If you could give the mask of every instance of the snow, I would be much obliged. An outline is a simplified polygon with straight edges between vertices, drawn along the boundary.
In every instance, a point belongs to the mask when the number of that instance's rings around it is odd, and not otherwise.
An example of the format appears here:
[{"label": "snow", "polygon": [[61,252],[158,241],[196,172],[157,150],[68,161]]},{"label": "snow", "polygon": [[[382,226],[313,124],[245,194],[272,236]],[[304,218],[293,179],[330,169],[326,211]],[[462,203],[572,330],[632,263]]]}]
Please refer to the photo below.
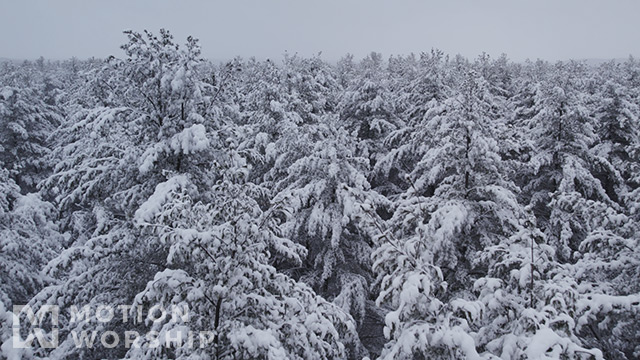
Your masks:
[{"label": "snow", "polygon": [[569,354],[569,356],[574,355],[576,351],[593,355],[593,358],[597,360],[603,359],[602,353],[598,350],[589,350],[583,349],[575,345],[570,339],[560,336],[555,332],[548,328],[544,328],[537,331],[530,341],[526,349],[525,353],[528,359],[535,360],[549,360],[560,359],[562,355]]},{"label": "snow", "polygon": [[280,103],[280,102],[273,100],[271,100],[270,103],[270,110],[276,113],[280,113],[284,112],[284,109],[283,104]]},{"label": "snow", "polygon": [[450,327],[438,327],[428,323],[423,322],[419,322],[408,327],[393,344],[393,346],[387,354],[383,354],[382,358],[387,359],[403,358],[406,354],[421,353],[425,354],[432,351],[441,351],[445,348],[444,354],[448,354],[451,358],[457,358],[456,353],[461,353],[465,359],[479,360],[483,358],[477,352],[475,342],[471,336],[462,328],[458,326]]},{"label": "snow", "polygon": [[140,207],[135,213],[133,221],[139,225],[142,225],[149,222],[161,211],[164,204],[168,199],[172,192],[175,192],[182,188],[187,188],[190,182],[189,181],[187,175],[177,175],[157,185],[154,192]]},{"label": "snow", "polygon": [[609,316],[610,312],[624,310],[636,312],[640,311],[640,294],[634,294],[617,296],[597,293],[592,294],[584,294],[580,300],[579,299],[576,305],[577,311],[580,315],[577,322],[579,328],[595,320],[598,315],[604,315]]},{"label": "snow", "polygon": [[3,87],[1,91],[0,92],[0,98],[1,96],[4,100],[8,100],[13,95],[15,91],[12,88],[8,87]]},{"label": "snow", "polygon": [[469,322],[473,322],[478,320],[482,318],[485,308],[484,304],[480,301],[470,301],[463,299],[455,299],[451,301],[451,306],[454,311],[462,311],[465,315]]},{"label": "snow", "polygon": [[[201,61],[198,46],[177,49],[169,39],[129,34],[135,41],[124,48],[128,58],[80,67],[77,81],[63,63],[49,63],[42,72],[26,66],[17,81],[7,72],[7,81],[25,89],[0,88],[0,120],[6,120],[2,137],[0,216],[0,276],[9,279],[0,284],[0,335],[5,342],[9,297],[66,305],[102,301],[190,305],[194,321],[173,327],[165,321],[145,326],[165,333],[207,329],[220,332],[220,348],[152,350],[121,355],[135,358],[236,356],[242,358],[363,358],[366,351],[346,354],[364,343],[382,348],[382,359],[406,358],[417,352],[427,357],[485,359],[603,358],[598,349],[639,353],[640,346],[625,343],[635,332],[640,303],[638,288],[638,185],[638,96],[628,69],[619,67],[582,75],[579,63],[550,66],[541,63],[512,66],[484,57],[468,62],[432,53],[384,62],[374,54],[344,73],[320,61],[287,57],[284,68],[254,59],[226,68]],[[61,85],[51,106],[42,102],[41,74]],[[39,357],[65,358],[79,357],[72,348],[51,352],[39,348]],[[34,195],[17,180],[25,174],[35,183],[46,177]],[[40,119],[52,108],[65,116],[43,128]],[[624,92],[608,95],[599,82],[607,78]],[[146,276],[126,273],[141,268]]]},{"label": "snow", "polygon": [[467,210],[463,204],[453,201],[454,202],[449,202],[440,207],[432,214],[432,218],[428,225],[434,230],[433,235],[434,239],[439,242],[446,242],[453,238],[458,231],[460,231],[467,221],[468,215]]},{"label": "snow", "polygon": [[237,347],[239,347],[247,351],[250,356],[258,357],[263,354],[265,350],[267,350],[268,358],[279,359],[283,359],[287,357],[287,355],[280,343],[271,331],[265,330],[257,329],[250,325],[243,328],[238,329],[228,334],[229,340]]},{"label": "snow", "polygon": [[153,168],[154,164],[157,160],[162,150],[157,147],[158,146],[153,146],[145,151],[141,157],[142,159],[142,163],[139,167],[139,171],[143,174],[147,173]]},{"label": "snow", "polygon": [[141,163],[138,168],[141,173],[145,174],[152,170],[156,163],[160,158],[163,152],[168,152],[170,148],[176,154],[183,154],[187,155],[206,150],[210,144],[204,125],[200,124],[196,124],[183,130],[175,135],[169,140],[167,146],[164,142],[157,143],[145,150],[141,157]]},{"label": "snow", "polygon": [[466,359],[471,360],[480,360],[481,358],[476,349],[475,342],[472,336],[471,336],[463,329],[459,327],[455,327],[450,330],[445,332],[442,335],[442,342],[450,347],[457,348],[464,354]]},{"label": "snow", "polygon": [[7,127],[17,134],[24,140],[28,139],[29,135],[27,130],[20,124],[16,122],[8,122]]},{"label": "snow", "polygon": [[200,124],[195,124],[175,135],[170,141],[170,147],[177,154],[181,153],[186,154],[190,154],[207,149],[210,143],[209,142],[204,125]]},{"label": "snow", "polygon": [[173,92],[181,92],[183,89],[185,82],[186,75],[186,71],[185,67],[181,67],[175,72],[174,77],[171,81],[171,88]]}]

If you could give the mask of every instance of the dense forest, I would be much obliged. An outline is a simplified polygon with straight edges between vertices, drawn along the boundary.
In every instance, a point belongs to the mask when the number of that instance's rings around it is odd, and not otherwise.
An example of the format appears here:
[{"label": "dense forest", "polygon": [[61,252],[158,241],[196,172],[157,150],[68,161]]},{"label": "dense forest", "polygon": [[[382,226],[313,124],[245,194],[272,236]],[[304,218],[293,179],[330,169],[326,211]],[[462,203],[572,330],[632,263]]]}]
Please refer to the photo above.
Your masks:
[{"label": "dense forest", "polygon": [[[237,58],[222,65],[203,59],[196,38],[181,44],[165,29],[156,34],[127,31],[122,58],[12,63],[0,64],[0,296],[0,358],[91,359],[95,358],[250,359],[640,359],[640,63],[633,59],[590,66],[582,62],[515,62],[483,54],[472,60],[434,50],[417,55],[384,57],[374,52],[359,61],[349,54],[336,63],[286,54],[280,61]],[[59,305],[58,347],[14,348],[12,305]],[[73,318],[70,308],[121,306],[134,317],[134,308],[186,306],[189,318],[170,315],[153,321],[103,321],[98,317]],[[175,340],[175,332],[206,332],[213,335],[196,344]],[[132,345],[107,346],[127,330],[141,334]],[[93,346],[78,346],[78,332],[98,332]],[[28,333],[33,325],[22,321],[18,333]],[[142,335],[154,331],[161,345]],[[106,346],[100,334],[111,334]]]}]

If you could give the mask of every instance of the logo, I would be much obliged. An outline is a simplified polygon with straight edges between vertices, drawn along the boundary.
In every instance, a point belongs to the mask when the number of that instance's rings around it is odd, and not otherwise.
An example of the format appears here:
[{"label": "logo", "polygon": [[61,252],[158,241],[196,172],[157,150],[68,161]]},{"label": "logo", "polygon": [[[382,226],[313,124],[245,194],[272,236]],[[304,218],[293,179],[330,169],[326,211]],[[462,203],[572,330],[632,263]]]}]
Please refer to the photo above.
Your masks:
[{"label": "logo", "polygon": [[[59,307],[52,305],[42,305],[35,314],[33,310],[29,305],[13,305],[12,343],[14,348],[19,349],[29,348],[33,347],[33,342],[36,338],[41,348],[49,349],[58,347],[58,329]],[[21,331],[22,328],[21,319],[25,315],[31,326],[29,331],[25,339],[22,338]],[[44,331],[48,328],[51,331]]]},{"label": "logo", "polygon": [[[86,305],[82,307],[73,305],[63,315],[65,324],[70,326],[66,340],[71,339],[76,348],[92,348],[99,345],[105,348],[112,348],[123,345],[126,349],[133,347],[155,348],[160,346],[173,347],[203,348],[215,341],[215,335],[213,331],[191,331],[186,325],[189,321],[189,310],[186,304],[165,309],[162,305],[156,305],[146,310],[141,306],[97,304],[93,306]],[[40,348],[53,349],[59,347],[59,327],[60,307],[53,305],[43,305],[36,312],[28,305],[13,305],[12,343],[14,349],[34,348],[36,339]],[[105,330],[101,325],[116,322],[123,325],[131,325],[134,329],[124,331],[120,333],[110,330]],[[168,325],[168,328],[158,331],[151,330],[145,333],[138,333],[140,324]],[[95,329],[83,327],[73,328],[74,324],[95,325]]]}]

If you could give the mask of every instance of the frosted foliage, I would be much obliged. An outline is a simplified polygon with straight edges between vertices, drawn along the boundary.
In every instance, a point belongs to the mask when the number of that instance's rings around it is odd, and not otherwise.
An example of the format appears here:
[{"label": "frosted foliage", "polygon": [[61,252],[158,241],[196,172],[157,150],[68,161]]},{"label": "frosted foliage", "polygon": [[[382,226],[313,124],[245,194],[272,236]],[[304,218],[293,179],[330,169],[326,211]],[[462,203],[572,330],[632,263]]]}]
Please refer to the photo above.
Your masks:
[{"label": "frosted foliage", "polygon": [[335,129],[331,123],[322,129],[322,139],[315,143],[310,153],[293,163],[288,169],[288,175],[276,185],[283,189],[276,197],[276,201],[283,201],[298,215],[283,225],[293,235],[302,234],[319,239],[329,251],[341,251],[343,241],[350,236],[344,231],[351,224],[358,224],[363,216],[361,204],[377,200],[375,193],[370,191],[370,186],[365,176],[366,160],[355,155],[353,149],[345,146],[348,136],[343,129]]},{"label": "frosted foliage", "polygon": [[[89,203],[96,199],[104,199],[119,192],[127,192],[135,180],[135,174],[131,172],[130,165],[134,163],[139,153],[129,132],[128,121],[136,118],[131,110],[124,108],[97,108],[90,110],[80,110],[69,120],[68,127],[62,127],[54,134],[61,144],[54,151],[53,156],[59,160],[56,165],[52,175],[44,181],[44,188],[64,207],[77,203]],[[122,194],[129,199],[138,197],[135,193]]]},{"label": "frosted foliage", "polygon": [[[526,221],[526,212],[515,197],[516,185],[505,181],[506,165],[497,153],[496,132],[489,125],[491,113],[491,96],[484,89],[482,79],[478,80],[472,74],[462,83],[457,101],[433,107],[425,116],[424,126],[437,135],[416,165],[416,169],[407,177],[416,179],[399,202],[396,212],[389,222],[397,228],[396,235],[388,234],[381,238],[381,245],[374,255],[374,271],[378,271],[381,291],[377,302],[389,304],[393,310],[386,315],[385,335],[389,340],[382,354],[382,358],[401,358],[406,354],[429,353],[441,358],[517,358],[534,353],[538,342],[545,351],[552,347],[558,353],[570,356],[584,352],[601,356],[600,352],[584,347],[574,334],[568,336],[551,331],[556,339],[548,343],[544,331],[532,331],[531,324],[519,323],[514,319],[526,319],[525,313],[532,314],[536,330],[567,322],[570,309],[558,305],[558,298],[552,297],[536,304],[526,290],[528,285],[536,283],[529,291],[540,291],[548,296],[556,284],[545,285],[541,277],[533,278],[532,259],[527,249],[544,234],[522,226]],[[545,245],[543,258],[553,262],[553,249]],[[509,329],[504,329],[505,324],[514,325]],[[429,190],[432,195],[422,195]],[[415,228],[413,234],[406,230]]]},{"label": "frosted foliage", "polygon": [[[270,226],[272,214],[260,212],[250,196],[253,191],[251,184],[234,184],[228,180],[236,177],[230,168],[227,178],[213,188],[218,197],[209,205],[193,202],[188,194],[189,187],[184,178],[173,178],[157,187],[154,194],[137,215],[152,222],[141,225],[157,233],[161,241],[169,247],[167,262],[174,265],[183,264],[189,271],[166,271],[157,274],[144,291],[136,296],[134,304],[158,301],[168,304],[188,303],[190,309],[197,309],[197,314],[218,314],[215,319],[199,316],[190,323],[214,325],[216,340],[214,348],[202,351],[223,358],[232,358],[240,353],[244,357],[330,358],[347,356],[343,342],[354,341],[354,326],[350,317],[338,308],[315,295],[312,290],[277,272],[267,262],[269,257],[268,248],[284,251],[280,254],[298,263],[305,250],[278,236]],[[168,323],[161,325],[161,332],[170,332],[177,324]],[[135,351],[148,356],[154,354],[154,349]],[[193,354],[185,350],[185,356]]]},{"label": "frosted foliage", "polygon": [[[87,204],[93,201],[104,201],[119,208],[121,212],[131,213],[149,194],[153,187],[165,179],[164,171],[187,171],[199,172],[195,164],[207,157],[212,135],[208,133],[204,116],[210,108],[210,85],[198,80],[200,62],[197,41],[189,37],[184,49],[173,43],[171,34],[162,30],[158,37],[150,33],[140,34],[128,31],[129,42],[123,46],[128,59],[122,60],[113,58],[108,61],[102,72],[109,74],[107,91],[112,101],[108,106],[76,110],[65,126],[61,127],[55,135],[60,144],[53,154],[57,161],[54,174],[45,181],[44,188],[65,206],[78,202]],[[146,189],[141,186],[143,182],[152,185]]]},{"label": "frosted foliage", "polygon": [[171,178],[165,182],[158,184],[154,192],[140,207],[135,213],[133,220],[139,224],[143,224],[153,219],[161,211],[164,204],[170,196],[181,188],[188,186],[188,178],[184,175],[180,175]]},{"label": "frosted foliage", "polygon": [[176,134],[164,143],[158,143],[144,152],[141,158],[143,163],[138,167],[141,173],[147,173],[153,169],[154,165],[159,159],[163,153],[177,155],[179,156],[193,154],[208,148],[210,144],[205,128],[202,124],[196,124]]},{"label": "frosted foliage", "polygon": [[320,138],[313,143],[311,149],[288,167],[286,176],[276,184],[276,189],[281,189],[275,197],[275,202],[279,203],[290,212],[283,225],[284,234],[304,245],[308,250],[307,262],[312,265],[300,278],[352,316],[360,329],[366,329],[365,318],[371,309],[369,298],[371,278],[369,274],[371,249],[369,219],[362,207],[375,206],[384,199],[372,191],[366,178],[367,160],[356,155],[354,147],[349,146],[350,135],[343,128],[335,128],[334,118],[327,118],[315,128]]},{"label": "frosted foliage", "polygon": [[[287,54],[275,61],[237,58],[222,64],[203,59],[197,38],[178,43],[165,28],[156,33],[126,31],[122,57],[0,63],[0,359],[35,359],[154,358],[200,359],[640,359],[640,77],[640,64],[635,58],[592,65],[576,61],[511,63],[504,54],[496,59],[484,53],[472,60],[435,51],[385,58],[374,51],[360,60],[349,54],[333,65],[318,54],[309,58]],[[28,304],[34,309],[50,303],[61,307],[58,348],[13,349],[11,304]],[[134,318],[136,306],[188,309],[188,318],[171,313],[157,321],[102,322],[95,317],[73,319],[71,308],[96,307],[101,304],[132,306],[125,315]],[[133,348],[124,346],[123,329],[158,334],[159,347],[152,337],[141,337]],[[115,330],[122,342],[113,348],[99,344],[101,334]],[[77,346],[77,333],[87,331],[98,334],[93,347]],[[35,325],[20,321],[23,334],[35,330]]]},{"label": "frosted foliage", "polygon": [[3,194],[0,199],[0,274],[4,280],[0,288],[0,302],[8,304],[13,303],[24,303],[52,279],[41,272],[41,266],[55,256],[61,249],[61,244],[64,239],[60,234],[57,226],[54,222],[55,209],[51,204],[42,200],[38,194],[32,194],[22,195],[19,188],[9,176],[9,171],[0,168],[0,186]]},{"label": "frosted foliage", "polygon": [[0,165],[9,170],[12,177],[19,185],[31,191],[35,190],[36,185],[47,175],[51,165],[44,160],[50,151],[46,140],[50,134],[63,120],[59,110],[43,101],[35,90],[27,87],[17,87],[1,86],[0,91],[0,150]]}]

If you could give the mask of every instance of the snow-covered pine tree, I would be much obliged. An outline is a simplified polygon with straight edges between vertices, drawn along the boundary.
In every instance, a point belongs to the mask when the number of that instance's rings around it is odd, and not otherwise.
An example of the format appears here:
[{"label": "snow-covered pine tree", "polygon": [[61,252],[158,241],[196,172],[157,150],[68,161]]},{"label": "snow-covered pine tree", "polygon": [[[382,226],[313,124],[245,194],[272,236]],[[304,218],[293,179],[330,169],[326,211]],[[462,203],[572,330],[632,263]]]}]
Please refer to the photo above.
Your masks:
[{"label": "snow-covered pine tree", "polygon": [[[361,333],[368,332],[366,336],[375,336],[375,330],[371,327],[369,319],[377,317],[372,300],[375,296],[369,290],[372,283],[370,256],[372,249],[371,234],[363,216],[367,217],[362,206],[375,209],[385,200],[371,189],[366,177],[368,160],[357,155],[353,138],[341,127],[337,125],[338,119],[328,116],[315,126],[307,128],[310,133],[305,137],[313,148],[288,167],[287,176],[275,184],[276,195],[274,201],[288,209],[289,215],[283,225],[285,234],[306,247],[308,254],[302,267],[289,267],[288,272],[310,285],[321,295],[333,301],[354,317]],[[370,339],[367,344],[377,347]]]},{"label": "snow-covered pine tree", "polygon": [[356,65],[354,61],[354,56],[351,54],[346,54],[337,62],[336,67],[338,83],[342,89],[346,89],[351,86],[356,77]]},{"label": "snow-covered pine tree", "polygon": [[12,305],[19,305],[27,303],[37,292],[47,285],[53,283],[53,279],[41,271],[42,266],[57,255],[61,250],[64,239],[54,222],[57,214],[55,207],[50,203],[43,201],[37,193],[22,194],[20,188],[13,180],[8,170],[0,167],[0,276],[2,280],[0,287],[0,358],[9,358],[20,356],[20,351],[16,352],[12,349],[13,335],[13,319]]},{"label": "snow-covered pine tree", "polygon": [[375,189],[388,196],[393,196],[404,192],[411,185],[405,177],[420,159],[428,140],[433,134],[426,127],[422,126],[425,114],[440,101],[444,100],[448,95],[449,89],[444,83],[444,75],[447,71],[443,54],[433,50],[430,54],[422,53],[414,71],[417,75],[404,78],[398,90],[394,93],[396,106],[403,119],[403,125],[392,131],[385,137],[384,142],[387,152],[382,154],[376,163],[371,176]]},{"label": "snow-covered pine tree", "polygon": [[583,223],[578,219],[573,217],[572,209],[578,202],[591,199],[616,208],[616,204],[611,200],[594,173],[601,171],[615,174],[615,170],[605,158],[595,155],[590,149],[597,139],[595,131],[595,120],[589,115],[579,91],[562,68],[558,68],[557,81],[546,83],[538,89],[536,103],[538,108],[530,123],[530,130],[536,142],[535,155],[531,158],[532,180],[527,186],[527,191],[531,197],[531,203],[538,219],[538,223],[545,232],[556,249],[559,260],[565,262],[573,259],[580,242],[585,236]]},{"label": "snow-covered pine tree", "polygon": [[516,187],[503,176],[505,170],[498,153],[492,108],[494,104],[484,80],[470,70],[454,96],[433,107],[426,115],[422,124],[431,135],[426,145],[419,147],[421,158],[408,176],[411,186],[397,201],[396,210],[389,222],[392,230],[380,237],[380,245],[374,254],[374,269],[382,286],[378,303],[393,309],[386,317],[385,334],[388,340],[381,358],[402,358],[411,355],[419,357],[428,354],[429,358],[479,357],[476,340],[468,321],[460,311],[459,305],[474,295],[471,291],[474,280],[486,275],[486,265],[474,256],[485,247],[500,243],[516,229],[521,210],[515,195]]},{"label": "snow-covered pine tree", "polygon": [[63,120],[58,109],[42,101],[37,91],[31,88],[5,86],[0,88],[0,164],[10,172],[11,176],[21,188],[23,193],[35,191],[38,183],[47,176],[51,169],[51,164],[47,164],[46,157],[50,153],[48,138],[52,131],[58,127]]},{"label": "snow-covered pine tree", "polygon": [[[185,49],[180,49],[173,43],[171,34],[163,30],[159,38],[150,33],[144,35],[126,31],[130,41],[123,47],[128,56],[126,60],[110,59],[103,69],[109,75],[105,98],[112,99],[104,106],[77,110],[54,136],[59,142],[53,154],[58,162],[53,175],[45,182],[45,189],[55,196],[63,208],[70,206],[91,207],[92,202],[110,205],[119,216],[129,216],[151,193],[155,185],[166,179],[164,171],[196,172],[202,167],[196,162],[202,160],[197,153],[207,147],[206,128],[214,124],[205,123],[209,86],[199,80],[197,69],[199,50],[196,39],[189,38]],[[96,77],[101,78],[100,72]]]},{"label": "snow-covered pine tree", "polygon": [[359,65],[359,75],[349,88],[343,93],[338,106],[341,120],[344,126],[358,141],[358,155],[369,159],[371,164],[374,165],[383,151],[382,142],[385,136],[391,131],[396,129],[402,125],[400,119],[396,114],[389,91],[387,82],[384,77],[384,73],[382,55],[374,52],[367,56]]},{"label": "snow-covered pine tree", "polygon": [[595,95],[597,126],[596,130],[600,141],[594,150],[596,154],[607,159],[616,170],[613,174],[605,172],[601,174],[596,174],[610,198],[623,204],[625,194],[630,190],[633,190],[639,186],[634,181],[639,169],[637,155],[633,150],[640,146],[640,139],[638,135],[640,128],[640,110],[627,89],[622,85],[609,80],[603,87],[600,93]]},{"label": "snow-covered pine tree", "polygon": [[513,95],[513,89],[512,82],[513,78],[512,73],[512,66],[509,62],[506,54],[502,54],[498,59],[492,60],[488,54],[482,53],[475,61],[472,67],[476,71],[486,80],[489,85],[489,89],[494,96],[508,98]]},{"label": "snow-covered pine tree", "polygon": [[[199,186],[212,185],[216,176],[209,175],[212,166],[209,136],[205,124],[207,85],[200,82],[197,72],[199,49],[195,40],[190,37],[184,50],[173,44],[171,35],[163,29],[159,38],[150,33],[143,35],[127,31],[129,42],[123,46],[128,56],[126,60],[110,59],[103,69],[109,76],[98,73],[96,78],[110,81],[102,89],[108,93],[106,105],[87,109],[74,105],[75,112],[54,135],[57,143],[52,155],[58,162],[52,175],[43,182],[43,191],[55,199],[61,211],[63,229],[70,234],[68,248],[48,264],[46,273],[59,281],[40,292],[31,302],[37,304],[46,301],[63,306],[92,306],[98,303],[124,304],[131,303],[138,289],[153,277],[158,268],[167,267],[162,261],[166,251],[133,224],[134,213],[154,192],[155,187],[177,173],[190,173]],[[74,328],[70,326],[60,328],[66,344],[50,356],[67,356],[75,351],[69,331]],[[113,352],[111,356],[120,356],[124,353]],[[95,347],[86,351],[102,351]]]},{"label": "snow-covered pine tree", "polygon": [[187,176],[179,175],[159,185],[153,195],[135,214],[140,226],[157,235],[164,246],[169,247],[167,259],[168,268],[158,273],[136,297],[134,304],[188,305],[192,316],[189,324],[170,321],[150,325],[150,330],[157,330],[161,335],[180,331],[186,339],[188,331],[213,331],[214,342],[203,349],[190,349],[186,343],[173,349],[145,347],[133,350],[127,355],[147,357],[168,356],[179,358],[190,358],[197,355],[220,359],[245,358],[265,358],[316,359],[356,357],[359,344],[352,318],[338,307],[317,296],[310,288],[277,271],[270,264],[270,250],[293,263],[300,265],[306,252],[304,248],[279,235],[277,207],[262,213],[256,200],[267,190],[246,181],[249,170],[244,159],[232,151],[227,154],[225,164],[221,168],[221,179],[211,190],[214,198],[209,203],[195,202],[199,196]]},{"label": "snow-covered pine tree", "polygon": [[[344,358],[359,355],[359,345],[352,317],[340,308],[320,298],[308,287],[278,272],[269,263],[277,256],[299,263],[305,250],[278,234],[277,209],[261,203],[266,197],[267,190],[247,181],[249,167],[238,146],[244,141],[242,131],[217,119],[211,119],[207,104],[210,84],[202,84],[197,73],[197,44],[190,38],[184,51],[174,44],[168,32],[162,31],[159,37],[128,32],[129,42],[124,47],[129,57],[123,61],[112,58],[111,95],[113,106],[80,111],[60,134],[61,144],[56,153],[63,161],[45,184],[45,189],[56,196],[68,219],[67,226],[73,234],[72,245],[47,265],[45,272],[59,281],[37,294],[29,303],[35,308],[46,303],[54,303],[64,307],[110,305],[189,305],[194,313],[194,323],[159,322],[126,324],[103,323],[94,318],[78,321],[62,316],[60,330],[60,346],[55,350],[37,349],[35,354],[52,358],[83,357],[164,356],[190,358],[194,356],[292,358]],[[81,332],[88,329],[100,332],[134,330],[141,334],[158,329],[163,337],[171,330],[212,330],[214,346],[192,347],[187,344],[156,348],[142,341],[142,348],[107,348],[99,345],[77,349],[73,331]]]},{"label": "snow-covered pine tree", "polygon": [[487,275],[476,280],[473,285],[475,298],[471,300],[463,299],[456,300],[455,308],[468,323],[478,347],[486,358],[498,357],[504,359],[537,358],[544,356],[555,358],[602,359],[602,351],[582,338],[576,317],[584,303],[580,303],[582,286],[571,271],[557,261],[554,248],[548,244],[546,236],[537,228],[534,216],[528,210],[515,225],[515,230],[511,236],[496,244],[485,248],[477,254],[479,261],[487,265]]},{"label": "snow-covered pine tree", "polygon": [[312,140],[307,139],[306,127],[313,126],[327,113],[334,110],[338,85],[332,71],[327,64],[318,57],[311,59],[302,59],[296,56],[291,57],[287,56],[281,69],[270,61],[259,63],[254,61],[249,64],[252,75],[244,84],[246,96],[241,107],[248,128],[246,140],[242,147],[255,153],[253,176],[260,182],[264,181],[270,187],[285,176],[287,167],[308,151]]},{"label": "snow-covered pine tree", "polygon": [[[540,228],[545,234],[547,241],[554,251],[559,270],[553,279],[559,289],[564,289],[557,301],[568,315],[563,322],[564,331],[578,339],[575,344],[597,348],[607,357],[618,357],[622,351],[627,356],[635,351],[629,347],[615,348],[624,342],[621,330],[610,340],[603,339],[594,328],[607,329],[609,317],[624,316],[632,318],[637,315],[637,304],[633,305],[638,293],[633,286],[620,285],[619,278],[605,269],[618,266],[618,271],[634,273],[633,264],[637,262],[637,251],[628,252],[624,245],[634,244],[636,224],[623,214],[623,208],[608,195],[615,195],[617,190],[612,187],[607,190],[599,179],[619,179],[619,172],[600,151],[595,151],[592,146],[600,141],[595,130],[598,125],[584,106],[586,100],[578,82],[587,75],[576,76],[572,67],[557,66],[553,78],[541,86],[536,99],[537,113],[532,119],[532,132],[536,141],[535,154],[530,161],[533,171],[526,189]],[[618,265],[611,258],[613,252],[628,260],[627,265]],[[594,278],[584,275],[595,268],[602,274]],[[607,297],[611,307],[601,307],[602,297]],[[608,243],[607,251],[602,252],[599,243]],[[631,327],[625,331],[637,332],[637,328]]]},{"label": "snow-covered pine tree", "polygon": [[588,222],[588,234],[579,245],[580,258],[574,264],[566,266],[571,277],[576,283],[577,294],[571,297],[574,303],[566,302],[575,315],[575,331],[585,345],[602,350],[605,358],[618,359],[632,359],[640,355],[640,347],[635,339],[640,338],[640,286],[637,280],[640,275],[640,253],[637,222],[596,202],[587,202],[582,209],[576,209]]},{"label": "snow-covered pine tree", "polygon": [[0,187],[2,188],[0,200],[0,273],[3,281],[0,287],[0,299],[7,307],[11,304],[24,304],[51,279],[40,273],[41,267],[51,259],[59,252],[64,241],[53,221],[57,215],[53,205],[42,200],[38,194],[32,193],[25,195],[21,194],[20,189],[10,176],[8,170],[0,168]]}]

